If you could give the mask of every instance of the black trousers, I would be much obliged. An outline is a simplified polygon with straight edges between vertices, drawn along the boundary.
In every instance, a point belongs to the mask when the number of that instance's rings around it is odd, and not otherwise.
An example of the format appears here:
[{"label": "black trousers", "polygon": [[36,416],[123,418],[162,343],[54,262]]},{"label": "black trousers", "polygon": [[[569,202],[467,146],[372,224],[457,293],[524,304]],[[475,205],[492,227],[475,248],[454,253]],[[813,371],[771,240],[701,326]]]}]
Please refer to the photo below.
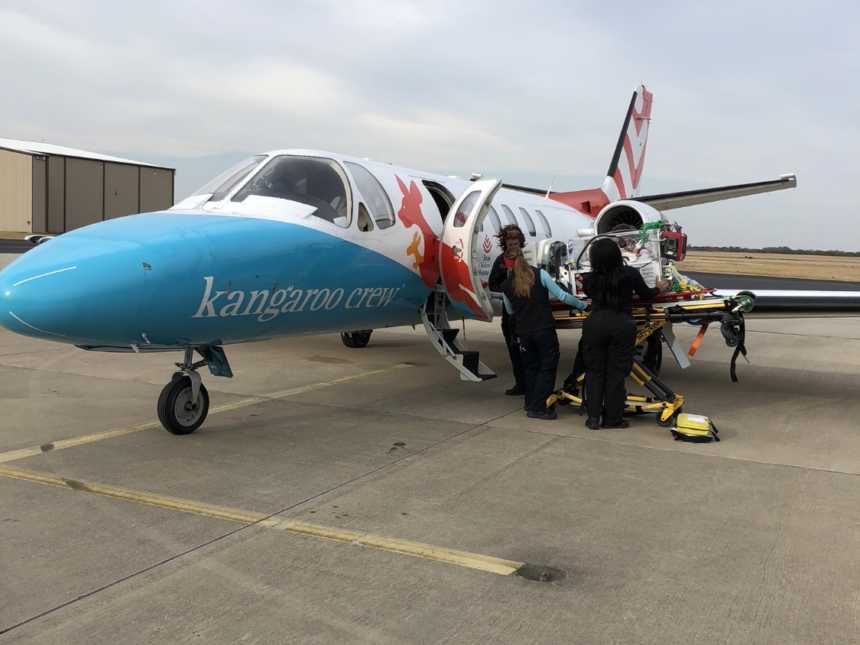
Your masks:
[{"label": "black trousers", "polygon": [[633,318],[626,313],[609,310],[599,310],[592,313],[584,323],[582,339],[586,371],[586,405],[589,418],[597,419],[602,416],[604,424],[613,425],[621,422],[626,398],[625,380],[632,367],[636,332]]},{"label": "black trousers", "polygon": [[583,339],[581,337],[579,342],[572,369],[570,373],[565,380],[562,386],[563,389],[568,392],[572,392],[579,389],[578,379],[581,374],[585,373],[586,370],[585,365]]},{"label": "black trousers", "polygon": [[555,388],[556,373],[559,360],[559,346],[557,334],[554,326],[519,336],[522,354],[524,369],[525,402],[526,410],[534,412],[546,412],[546,400]]},{"label": "black trousers", "polygon": [[525,384],[523,360],[521,349],[514,330],[515,326],[514,319],[503,308],[502,321],[502,331],[509,354],[512,366],[515,386],[525,390]]}]

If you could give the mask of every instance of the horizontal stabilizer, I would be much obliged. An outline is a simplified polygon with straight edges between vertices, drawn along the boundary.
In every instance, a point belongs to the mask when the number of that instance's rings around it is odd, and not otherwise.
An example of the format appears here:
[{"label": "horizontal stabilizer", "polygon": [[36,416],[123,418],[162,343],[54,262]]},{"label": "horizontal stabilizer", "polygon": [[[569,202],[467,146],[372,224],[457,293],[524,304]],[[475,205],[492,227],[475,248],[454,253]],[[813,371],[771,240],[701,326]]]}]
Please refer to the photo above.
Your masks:
[{"label": "horizontal stabilizer", "polygon": [[661,211],[724,200],[757,194],[793,188],[797,187],[797,180],[795,174],[787,174],[776,180],[758,182],[662,194],[636,197],[635,200],[646,203]]},{"label": "horizontal stabilizer", "polygon": [[[751,289],[755,296],[755,307],[751,315],[771,313],[780,313],[785,314],[789,317],[801,317],[814,314],[828,313],[858,316],[860,312],[860,291],[783,290]],[[714,295],[721,297],[732,297],[738,294],[738,290],[718,288]]]}]

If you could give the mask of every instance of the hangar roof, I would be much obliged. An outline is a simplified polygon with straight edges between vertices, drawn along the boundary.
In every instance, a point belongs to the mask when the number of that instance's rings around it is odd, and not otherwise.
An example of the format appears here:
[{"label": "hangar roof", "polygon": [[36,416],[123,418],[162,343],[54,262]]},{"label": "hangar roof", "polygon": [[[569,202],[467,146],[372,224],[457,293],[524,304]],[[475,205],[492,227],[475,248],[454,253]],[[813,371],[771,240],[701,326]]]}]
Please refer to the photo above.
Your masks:
[{"label": "hangar roof", "polygon": [[0,138],[0,148],[29,154],[46,155],[55,155],[112,162],[158,168],[166,168],[157,165],[93,152],[46,143]]}]

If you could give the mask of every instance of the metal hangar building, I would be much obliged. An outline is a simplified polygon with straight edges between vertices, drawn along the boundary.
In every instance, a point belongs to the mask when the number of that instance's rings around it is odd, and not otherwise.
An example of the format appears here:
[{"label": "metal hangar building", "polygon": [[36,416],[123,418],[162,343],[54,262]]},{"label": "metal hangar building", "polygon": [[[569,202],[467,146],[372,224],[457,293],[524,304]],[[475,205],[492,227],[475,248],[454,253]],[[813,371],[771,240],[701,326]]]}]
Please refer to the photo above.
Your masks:
[{"label": "metal hangar building", "polygon": [[0,138],[0,231],[58,234],[96,222],[125,215],[167,209],[173,204],[175,169],[51,144]]}]

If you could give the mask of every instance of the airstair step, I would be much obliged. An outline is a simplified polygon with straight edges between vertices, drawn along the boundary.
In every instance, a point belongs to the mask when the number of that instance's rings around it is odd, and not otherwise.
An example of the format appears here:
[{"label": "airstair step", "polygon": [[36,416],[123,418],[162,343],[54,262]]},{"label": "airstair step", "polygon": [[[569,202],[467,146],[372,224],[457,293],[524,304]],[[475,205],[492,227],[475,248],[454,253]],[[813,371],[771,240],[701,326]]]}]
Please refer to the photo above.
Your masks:
[{"label": "airstair step", "polygon": [[449,328],[447,329],[441,329],[442,336],[446,344],[456,351],[458,349],[452,344],[458,334],[460,330],[457,328]]},{"label": "airstair step", "polygon": [[474,374],[479,375],[479,351],[471,351],[467,350],[462,352],[462,359],[464,367]]},{"label": "airstair step", "polygon": [[463,366],[473,374],[484,380],[489,380],[496,377],[497,375],[491,372],[486,374],[480,373],[479,352],[477,351],[467,351],[462,351]]}]

